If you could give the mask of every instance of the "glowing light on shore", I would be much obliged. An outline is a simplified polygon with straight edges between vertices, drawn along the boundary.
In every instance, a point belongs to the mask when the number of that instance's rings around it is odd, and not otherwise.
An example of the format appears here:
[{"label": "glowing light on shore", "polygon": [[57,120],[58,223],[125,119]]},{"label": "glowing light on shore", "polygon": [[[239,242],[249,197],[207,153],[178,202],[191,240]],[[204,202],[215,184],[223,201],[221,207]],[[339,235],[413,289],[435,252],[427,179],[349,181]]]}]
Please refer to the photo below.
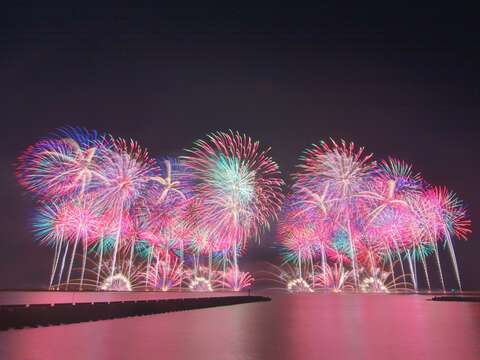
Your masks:
[{"label": "glowing light on shore", "polygon": [[125,275],[119,273],[112,276],[110,276],[106,279],[104,283],[101,284],[100,289],[104,291],[132,291],[132,287],[128,279]]}]

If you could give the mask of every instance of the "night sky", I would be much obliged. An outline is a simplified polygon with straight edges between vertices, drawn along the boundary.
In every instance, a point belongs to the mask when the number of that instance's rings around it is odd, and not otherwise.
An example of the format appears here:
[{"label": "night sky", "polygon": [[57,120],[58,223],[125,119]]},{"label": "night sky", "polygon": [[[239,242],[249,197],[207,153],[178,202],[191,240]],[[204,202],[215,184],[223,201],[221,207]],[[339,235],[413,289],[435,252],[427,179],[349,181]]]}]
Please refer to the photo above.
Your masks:
[{"label": "night sky", "polygon": [[[212,131],[232,129],[244,132],[270,146],[287,182],[302,150],[319,139],[342,138],[364,146],[379,159],[390,155],[409,161],[430,183],[448,186],[467,203],[474,231],[468,242],[459,242],[456,247],[465,289],[480,289],[479,270],[480,245],[475,227],[480,218],[480,173],[477,147],[479,140],[480,34],[474,9],[462,8],[395,8],[391,3],[382,8],[236,8],[222,9],[205,7],[166,9],[130,8],[113,9],[47,5],[44,1],[41,8],[24,5],[2,9],[0,17],[0,117],[2,124],[0,192],[1,199],[0,288],[42,287],[48,281],[52,251],[33,242],[29,224],[35,203],[16,183],[13,167],[14,160],[27,146],[55,129],[66,125],[81,126],[137,140],[155,155],[178,155],[195,140]],[[261,261],[277,261],[273,246],[274,233],[264,235],[262,245],[253,245],[240,266],[249,269],[259,268]],[[450,273],[446,283],[454,285],[454,277]],[[446,270],[449,258],[443,256]],[[432,278],[437,277],[432,265]]]}]

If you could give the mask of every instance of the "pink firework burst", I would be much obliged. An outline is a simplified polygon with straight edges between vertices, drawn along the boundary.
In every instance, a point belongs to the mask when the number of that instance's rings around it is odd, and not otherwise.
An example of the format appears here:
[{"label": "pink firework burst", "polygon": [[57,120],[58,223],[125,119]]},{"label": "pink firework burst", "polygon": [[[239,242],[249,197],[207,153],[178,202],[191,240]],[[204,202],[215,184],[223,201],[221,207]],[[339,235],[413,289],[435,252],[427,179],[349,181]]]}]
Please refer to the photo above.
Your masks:
[{"label": "pink firework burst", "polygon": [[190,155],[183,157],[184,164],[190,172],[194,194],[202,200],[202,205],[199,209],[202,225],[217,235],[218,239],[228,239],[235,242],[243,243],[252,235],[258,234],[261,228],[266,228],[275,217],[280,208],[282,200],[281,187],[283,183],[277,165],[268,154],[269,149],[261,151],[259,142],[254,142],[248,137],[237,132],[219,132],[208,135],[207,140],[198,140],[193,149],[189,150]]},{"label": "pink firework burst", "polygon": [[104,137],[99,138],[95,132],[89,132],[83,129],[74,128],[61,131],[52,138],[40,141],[27,149],[18,159],[16,172],[19,182],[28,190],[43,196],[52,198],[67,195],[78,194],[82,195],[91,187],[97,183],[105,180],[102,174],[98,156],[101,149],[108,148],[108,143]]}]

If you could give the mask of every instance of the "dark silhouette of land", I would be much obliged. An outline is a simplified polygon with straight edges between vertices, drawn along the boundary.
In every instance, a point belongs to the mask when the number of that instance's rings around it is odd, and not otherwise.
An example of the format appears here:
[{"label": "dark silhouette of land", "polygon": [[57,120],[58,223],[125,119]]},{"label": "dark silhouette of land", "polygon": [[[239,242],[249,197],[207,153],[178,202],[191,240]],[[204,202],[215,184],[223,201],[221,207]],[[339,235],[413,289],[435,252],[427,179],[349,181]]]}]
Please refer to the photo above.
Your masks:
[{"label": "dark silhouette of land", "polygon": [[445,301],[464,302],[480,302],[480,296],[435,296],[430,300],[435,301]]}]

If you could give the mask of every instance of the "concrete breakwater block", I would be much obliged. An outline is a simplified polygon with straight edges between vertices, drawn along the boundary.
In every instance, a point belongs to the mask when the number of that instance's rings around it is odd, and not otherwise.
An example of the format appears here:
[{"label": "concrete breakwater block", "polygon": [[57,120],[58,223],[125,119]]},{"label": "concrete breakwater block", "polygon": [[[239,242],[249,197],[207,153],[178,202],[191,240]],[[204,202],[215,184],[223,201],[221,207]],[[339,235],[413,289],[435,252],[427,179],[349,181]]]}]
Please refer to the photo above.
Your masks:
[{"label": "concrete breakwater block", "polygon": [[223,297],[188,298],[170,299],[107,302],[52,304],[12,305],[0,305],[0,330],[17,329],[27,327],[33,327],[66,324],[119,318],[188,310],[255,302],[270,301],[270,298],[261,296],[227,296]]},{"label": "concrete breakwater block", "polygon": [[480,297],[478,296],[436,296],[431,299],[433,301],[444,301],[463,302],[480,302]]}]

